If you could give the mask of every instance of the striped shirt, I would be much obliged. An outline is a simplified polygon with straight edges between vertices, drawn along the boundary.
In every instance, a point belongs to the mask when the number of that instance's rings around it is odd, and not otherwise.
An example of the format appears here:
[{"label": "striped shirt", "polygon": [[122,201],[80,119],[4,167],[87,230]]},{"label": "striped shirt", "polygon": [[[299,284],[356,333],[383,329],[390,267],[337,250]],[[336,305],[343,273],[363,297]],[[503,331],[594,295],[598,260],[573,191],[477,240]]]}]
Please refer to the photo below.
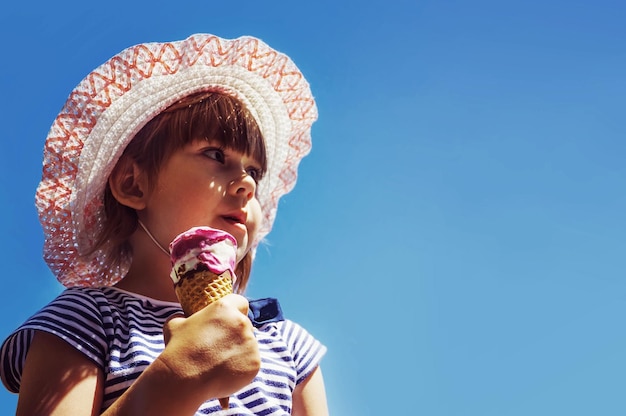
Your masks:
[{"label": "striped shirt", "polygon": [[[141,373],[164,350],[163,327],[166,320],[174,314],[182,312],[179,304],[152,299],[114,288],[68,288],[54,300],[31,318],[6,339],[0,352],[0,374],[5,385],[12,392],[19,391],[25,357],[36,329],[59,336],[103,369],[106,378],[102,411],[106,410],[134,381]],[[230,409],[221,415],[287,415],[291,413],[293,389],[315,370],[327,349],[301,327],[292,321],[283,321],[266,323],[255,329],[262,361],[260,371],[251,384],[230,397]],[[221,410],[219,402],[215,399],[205,402],[195,415],[210,414]]]}]

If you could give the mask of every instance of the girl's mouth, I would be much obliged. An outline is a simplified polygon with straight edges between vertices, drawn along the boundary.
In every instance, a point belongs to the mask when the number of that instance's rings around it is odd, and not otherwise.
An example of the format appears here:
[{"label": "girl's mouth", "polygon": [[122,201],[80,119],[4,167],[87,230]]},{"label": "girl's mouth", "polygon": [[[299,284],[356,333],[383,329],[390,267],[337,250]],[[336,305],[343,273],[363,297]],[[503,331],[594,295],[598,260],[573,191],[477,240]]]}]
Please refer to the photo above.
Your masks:
[{"label": "girl's mouth", "polygon": [[236,224],[243,224],[244,222],[241,217],[232,215],[226,215],[221,217],[226,220],[228,222]]}]

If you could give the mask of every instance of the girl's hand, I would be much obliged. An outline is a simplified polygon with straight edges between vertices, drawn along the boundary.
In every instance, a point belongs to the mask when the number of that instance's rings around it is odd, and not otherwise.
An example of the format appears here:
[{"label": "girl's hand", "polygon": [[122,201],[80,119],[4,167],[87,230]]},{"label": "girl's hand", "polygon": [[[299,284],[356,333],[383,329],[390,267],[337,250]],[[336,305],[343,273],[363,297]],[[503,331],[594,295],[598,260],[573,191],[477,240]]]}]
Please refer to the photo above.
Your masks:
[{"label": "girl's hand", "polygon": [[254,336],[253,327],[247,316],[248,301],[240,295],[232,294],[226,296],[187,318],[177,317],[170,319],[164,327],[166,347],[158,359],[170,369],[181,383],[186,384],[203,396],[202,401],[212,398],[229,396],[250,383],[259,371],[261,361],[257,342]]}]

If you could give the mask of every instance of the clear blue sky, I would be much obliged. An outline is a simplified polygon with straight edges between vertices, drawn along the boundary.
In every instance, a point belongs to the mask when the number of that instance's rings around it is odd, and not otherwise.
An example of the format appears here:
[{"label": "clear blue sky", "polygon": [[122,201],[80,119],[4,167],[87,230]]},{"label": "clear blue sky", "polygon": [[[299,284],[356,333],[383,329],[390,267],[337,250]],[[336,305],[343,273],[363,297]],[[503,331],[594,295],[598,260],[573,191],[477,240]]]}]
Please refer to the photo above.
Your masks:
[{"label": "clear blue sky", "polygon": [[[526,416],[625,415],[626,334],[623,323],[626,312],[626,23],[626,3],[617,0],[441,1],[250,1],[224,2],[179,0],[175,2],[143,1],[8,3],[0,13],[0,119],[3,150],[0,154],[1,249],[5,255],[4,290],[0,291],[1,339],[61,291],[41,258],[42,236],[32,198],[41,173],[42,148],[47,131],[70,91],[88,72],[125,47],[144,41],[178,40],[198,31],[229,37],[252,34],[290,55],[307,75],[319,105],[320,119],[313,127],[313,152],[302,162],[298,186],[281,203],[269,246],[260,248],[249,296],[278,296],[288,316],[304,325],[330,348],[323,362],[331,415]],[[1,390],[0,414],[12,414],[17,398]]]}]

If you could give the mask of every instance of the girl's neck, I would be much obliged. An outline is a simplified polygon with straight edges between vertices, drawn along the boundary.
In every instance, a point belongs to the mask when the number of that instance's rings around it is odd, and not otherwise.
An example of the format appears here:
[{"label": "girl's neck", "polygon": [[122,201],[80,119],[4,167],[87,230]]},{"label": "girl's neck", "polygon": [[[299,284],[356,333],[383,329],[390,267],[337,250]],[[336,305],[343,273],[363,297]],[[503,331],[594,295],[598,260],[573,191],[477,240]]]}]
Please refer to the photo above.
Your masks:
[{"label": "girl's neck", "polygon": [[164,280],[148,273],[132,273],[130,272],[120,281],[115,286],[115,287],[126,291],[158,300],[173,302],[178,302],[174,289],[171,281],[166,281],[166,285],[160,284],[158,280]]},{"label": "girl's neck", "polygon": [[115,286],[121,289],[159,300],[176,302],[177,299],[170,276],[171,265],[169,257],[156,246],[142,229],[138,229],[131,238],[131,243],[133,247],[133,259],[129,270],[125,277],[119,282]]}]

